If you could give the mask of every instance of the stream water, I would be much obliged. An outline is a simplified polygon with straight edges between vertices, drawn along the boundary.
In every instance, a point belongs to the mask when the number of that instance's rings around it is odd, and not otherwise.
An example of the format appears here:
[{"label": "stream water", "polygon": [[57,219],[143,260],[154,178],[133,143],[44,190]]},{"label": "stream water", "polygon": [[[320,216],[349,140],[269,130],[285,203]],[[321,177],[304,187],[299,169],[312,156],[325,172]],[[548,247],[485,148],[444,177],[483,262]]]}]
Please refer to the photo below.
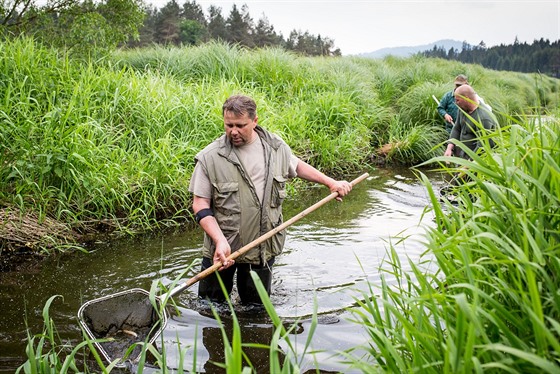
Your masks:
[{"label": "stream water", "polygon": [[[393,244],[404,269],[410,268],[409,261],[416,261],[425,250],[422,235],[426,225],[433,225],[431,213],[423,215],[429,202],[425,189],[408,169],[376,169],[341,202],[331,202],[289,227],[285,250],[275,263],[272,301],[278,314],[288,324],[298,321],[291,338],[297,352],[303,352],[310,330],[312,313],[316,307],[319,322],[312,336],[310,348],[318,352],[313,355],[300,358],[303,371],[318,368],[324,372],[348,371],[337,352],[368,343],[368,338],[362,327],[349,321],[351,314],[344,309],[352,306],[369,285],[380,285],[380,267],[387,258],[387,249]],[[14,271],[0,273],[0,372],[13,372],[26,360],[25,349],[28,327],[32,334],[41,333],[43,324],[42,309],[49,297],[59,295],[50,308],[50,315],[62,340],[75,344],[83,336],[77,318],[77,310],[86,301],[132,288],[150,289],[152,282],[159,280],[168,286],[198,257],[202,238],[202,229],[195,227],[182,232],[131,241],[98,242],[89,254],[78,252],[53,256],[43,261],[24,263]],[[177,369],[182,364],[188,370],[210,373],[224,372],[211,362],[223,360],[222,333],[216,320],[206,311],[196,309],[196,284],[174,298],[177,308],[162,333],[169,369]],[[275,329],[267,318],[239,308],[238,313],[243,342],[269,344]],[[312,189],[305,197],[286,201],[284,209],[285,219],[289,218],[326,196],[327,192],[323,187]],[[259,372],[268,372],[268,350],[248,348],[249,357]],[[197,266],[185,274],[185,278],[195,275],[200,270]],[[280,345],[280,349],[287,353],[289,347]],[[226,329],[231,319],[223,318]]]}]

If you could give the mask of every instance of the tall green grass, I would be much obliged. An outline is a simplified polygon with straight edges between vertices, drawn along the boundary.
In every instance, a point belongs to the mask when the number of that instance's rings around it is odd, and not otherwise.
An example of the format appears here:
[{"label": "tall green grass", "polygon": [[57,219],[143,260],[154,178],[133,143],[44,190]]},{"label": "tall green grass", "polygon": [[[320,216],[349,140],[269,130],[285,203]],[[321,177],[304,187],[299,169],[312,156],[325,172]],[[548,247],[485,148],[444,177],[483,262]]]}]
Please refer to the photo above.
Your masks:
[{"label": "tall green grass", "polygon": [[[372,364],[387,372],[466,373],[476,372],[555,373],[560,372],[560,300],[558,296],[560,281],[558,277],[560,245],[560,158],[559,121],[520,122],[494,135],[499,147],[494,151],[486,144],[485,155],[474,155],[474,161],[462,161],[459,168],[443,168],[441,172],[466,172],[469,181],[457,187],[458,205],[452,205],[445,197],[442,202],[427,177],[419,173],[431,197],[433,215],[437,225],[428,231],[426,238],[427,251],[424,264],[410,263],[413,273],[404,273],[395,253],[390,256],[382,272],[396,276],[396,285],[384,283],[357,298],[358,307],[354,311],[355,321],[363,325],[371,338],[371,344],[363,348],[368,352],[367,359],[347,353],[353,363],[365,365]],[[443,165],[456,159],[440,157],[432,161]],[[428,264],[434,258],[438,271]]]},{"label": "tall green grass", "polygon": [[[16,205],[23,211],[28,209],[50,215],[83,231],[105,227],[131,231],[164,224],[178,217],[184,219],[190,198],[184,188],[191,170],[197,136],[192,136],[192,143],[188,144],[182,140],[193,132],[182,125],[195,98],[180,91],[176,84],[161,76],[139,76],[134,72],[73,64],[67,60],[60,60],[54,51],[42,50],[41,56],[27,56],[28,62],[6,66],[0,112],[6,120],[2,133],[2,165],[0,172],[3,182],[0,197],[3,205]],[[30,41],[18,41],[6,52],[18,52]],[[7,55],[2,61],[13,61],[13,55]],[[200,116],[208,116],[198,106]],[[177,93],[181,93],[185,100],[181,101]]]},{"label": "tall green grass", "polygon": [[417,164],[429,157],[435,157],[440,155],[443,151],[441,143],[445,141],[447,137],[447,133],[443,127],[432,124],[426,124],[420,125],[405,121],[401,116],[397,115],[391,120],[388,132],[384,136],[384,144],[389,147],[384,159],[390,162],[396,160],[408,160],[412,165]]},{"label": "tall green grass", "polygon": [[536,111],[535,103],[555,108],[559,105],[557,81],[547,77],[484,70],[480,67],[419,58],[373,60],[357,58],[310,58],[297,56],[279,49],[248,50],[214,42],[199,47],[179,48],[156,47],[148,49],[119,51],[102,60],[87,62],[74,60],[58,50],[43,48],[29,39],[4,40],[0,45],[0,117],[4,125],[0,129],[0,206],[55,219],[83,234],[100,232],[135,233],[178,225],[191,220],[191,197],[187,190],[195,154],[223,132],[221,105],[229,95],[239,92],[254,96],[259,108],[259,123],[283,136],[297,155],[326,173],[345,178],[363,168],[377,148],[389,142],[399,145],[391,155],[390,162],[409,164],[425,161],[433,156],[431,149],[441,141],[432,126],[440,126],[431,94],[441,95],[457,73],[466,73],[482,96],[497,109],[504,109],[504,124],[517,115]]},{"label": "tall green grass", "polygon": [[87,341],[81,342],[74,347],[69,344],[62,343],[57,331],[55,325],[50,316],[50,309],[51,305],[58,296],[56,295],[49,298],[44,307],[42,313],[44,324],[43,332],[33,336],[28,329],[27,334],[28,334],[26,352],[28,360],[17,369],[16,373],[36,374],[53,373],[66,373],[71,372],[76,373],[84,371],[79,366],[77,358],[81,352],[88,343]]}]

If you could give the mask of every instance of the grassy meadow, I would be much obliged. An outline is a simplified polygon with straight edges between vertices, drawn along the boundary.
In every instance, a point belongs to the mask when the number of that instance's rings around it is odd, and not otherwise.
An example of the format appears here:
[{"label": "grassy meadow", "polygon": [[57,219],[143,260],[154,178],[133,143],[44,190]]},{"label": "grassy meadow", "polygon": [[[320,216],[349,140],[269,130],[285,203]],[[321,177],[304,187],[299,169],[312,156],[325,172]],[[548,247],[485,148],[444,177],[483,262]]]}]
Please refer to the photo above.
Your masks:
[{"label": "grassy meadow", "polygon": [[37,239],[26,243],[38,249],[61,247],[64,242],[102,232],[131,234],[180,225],[191,220],[191,198],[187,190],[195,153],[223,132],[221,105],[230,94],[243,93],[254,96],[258,105],[260,124],[282,136],[299,156],[326,173],[347,178],[378,158],[376,150],[384,144],[392,145],[382,161],[413,165],[440,154],[438,144],[446,138],[431,95],[438,97],[451,88],[452,78],[459,73],[468,74],[473,85],[498,114],[503,126],[517,116],[558,109],[558,81],[542,76],[485,70],[479,66],[422,58],[372,60],[354,57],[334,58],[316,58],[300,57],[278,49],[252,51],[217,43],[183,49],[155,47],[151,49],[119,51],[103,59],[87,63],[73,60],[62,52],[44,48],[29,39],[18,39],[0,43],[0,113],[3,125],[0,129],[0,199],[5,217],[28,217],[44,224],[51,222],[64,225],[70,234]]},{"label": "grassy meadow", "polygon": [[[303,58],[278,50],[249,51],[216,43],[194,48],[122,51],[90,64],[73,61],[60,52],[42,48],[27,39],[1,43],[0,48],[1,179],[2,208],[63,223],[79,233],[106,231],[129,233],[152,230],[190,221],[190,198],[187,189],[195,153],[222,132],[220,106],[228,95],[242,92],[256,97],[261,124],[284,137],[296,154],[328,173],[349,178],[380,157],[375,153],[383,144],[395,145],[383,161],[415,165],[432,201],[426,212],[437,224],[425,234],[426,261],[436,259],[437,271],[429,271],[420,263],[411,264],[414,274],[404,273],[391,247],[380,274],[398,278],[393,284],[371,285],[371,291],[356,295],[352,316],[370,338],[370,345],[339,353],[350,370],[363,372],[474,373],[560,373],[560,260],[560,164],[558,80],[539,75],[492,71],[478,66],[424,58],[370,60],[355,57],[333,58]],[[493,108],[501,127],[493,136],[498,148],[474,156],[473,162],[443,158],[441,143],[445,138],[432,96],[441,97],[458,73],[466,74],[477,91]],[[55,296],[44,307],[45,332],[28,336],[28,359],[19,372],[95,372],[75,359],[87,345],[105,373],[114,368],[103,364],[88,338],[74,347],[59,342],[48,311]],[[289,330],[276,315],[270,301],[263,295],[267,311],[278,328],[270,345],[271,372],[295,373],[303,371],[296,359],[280,360],[276,348],[281,340],[291,349]],[[453,199],[441,199],[421,170],[432,168],[450,174],[463,169],[469,180],[452,191]],[[225,344],[227,373],[250,373],[250,364],[243,364],[243,342],[237,333]],[[166,373],[165,353],[146,346]]]}]

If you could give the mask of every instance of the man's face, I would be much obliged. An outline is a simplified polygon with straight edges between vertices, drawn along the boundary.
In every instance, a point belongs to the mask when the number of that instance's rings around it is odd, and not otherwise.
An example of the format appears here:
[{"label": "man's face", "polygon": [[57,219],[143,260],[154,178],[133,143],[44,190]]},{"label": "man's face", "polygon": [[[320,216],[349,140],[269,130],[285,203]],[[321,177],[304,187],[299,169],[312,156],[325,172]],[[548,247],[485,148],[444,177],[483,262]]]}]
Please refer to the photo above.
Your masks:
[{"label": "man's face", "polygon": [[226,111],[224,114],[224,124],[226,135],[235,147],[242,146],[249,143],[253,140],[255,135],[254,130],[257,124],[258,116],[253,120],[246,114],[239,116],[232,112]]},{"label": "man's face", "polygon": [[454,97],[455,97],[455,101],[457,106],[464,110],[468,110],[470,108],[470,104],[469,103],[465,97],[459,94],[455,94]]}]

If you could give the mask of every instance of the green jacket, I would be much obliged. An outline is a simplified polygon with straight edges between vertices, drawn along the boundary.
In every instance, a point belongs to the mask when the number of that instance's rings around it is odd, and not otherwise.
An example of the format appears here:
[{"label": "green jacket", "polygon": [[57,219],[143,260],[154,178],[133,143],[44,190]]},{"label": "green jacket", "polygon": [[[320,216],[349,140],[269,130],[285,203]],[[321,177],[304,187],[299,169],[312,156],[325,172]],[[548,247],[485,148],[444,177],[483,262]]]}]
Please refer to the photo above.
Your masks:
[{"label": "green jacket", "polygon": [[[262,142],[265,156],[265,168],[266,172],[263,205],[259,200],[254,187],[233,149],[232,144],[224,134],[197,154],[196,161],[200,163],[207,174],[212,186],[211,207],[214,211],[215,217],[233,252],[239,249],[265,233],[283,223],[282,208],[282,203],[286,195],[286,183],[289,177],[289,166],[292,153],[288,145],[279,137],[257,126],[256,130]],[[281,253],[285,240],[285,232],[282,231],[259,246],[252,249],[244,255],[237,258],[236,262],[262,265],[275,256]],[[203,256],[212,258],[215,246],[210,237],[205,235],[203,250]]]},{"label": "green jacket", "polygon": [[[493,114],[487,109],[484,107],[480,106],[470,114],[466,114],[464,111],[460,110],[456,121],[450,135],[450,139],[455,139],[460,141],[473,151],[477,152],[481,145],[480,138],[487,133],[495,130],[498,125],[497,121]],[[455,155],[466,159],[470,158],[463,150],[456,146],[455,149]],[[493,146],[494,142],[490,139],[490,145]]]},{"label": "green jacket", "polygon": [[447,114],[451,115],[453,122],[456,122],[458,113],[458,108],[455,102],[453,91],[448,91],[441,99],[437,108],[438,113],[443,117]]}]

